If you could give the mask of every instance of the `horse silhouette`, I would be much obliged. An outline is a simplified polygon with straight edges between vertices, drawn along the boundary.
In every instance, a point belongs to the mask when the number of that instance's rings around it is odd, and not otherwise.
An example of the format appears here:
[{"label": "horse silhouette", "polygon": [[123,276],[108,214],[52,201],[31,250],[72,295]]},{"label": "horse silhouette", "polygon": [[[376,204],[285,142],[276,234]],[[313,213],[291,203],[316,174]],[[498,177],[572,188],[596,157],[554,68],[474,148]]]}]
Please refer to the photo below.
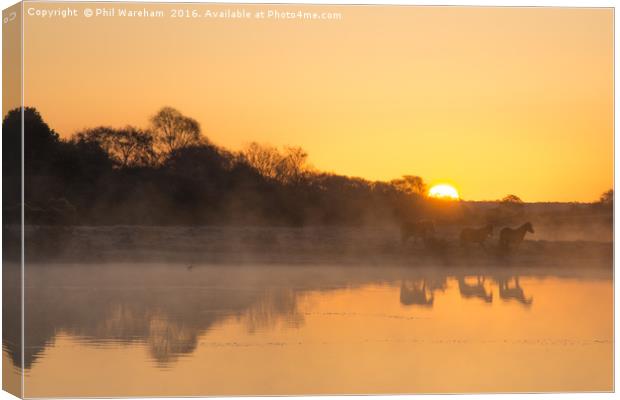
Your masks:
[{"label": "horse silhouette", "polygon": [[493,230],[493,226],[490,224],[486,226],[481,228],[465,228],[461,231],[460,238],[460,245],[464,247],[470,244],[478,244],[484,248],[484,243],[488,237],[492,236]]},{"label": "horse silhouette", "polygon": [[530,222],[527,222],[515,229],[505,227],[500,231],[499,244],[500,248],[507,250],[511,248],[515,248],[519,246],[524,239],[526,232],[534,233],[534,230]]},{"label": "horse silhouette", "polygon": [[415,222],[406,222],[401,225],[401,239],[402,243],[406,243],[409,238],[412,237],[414,241],[419,238],[423,241],[427,240],[429,238],[434,236],[435,232],[435,227],[433,222],[428,220],[423,220]]}]

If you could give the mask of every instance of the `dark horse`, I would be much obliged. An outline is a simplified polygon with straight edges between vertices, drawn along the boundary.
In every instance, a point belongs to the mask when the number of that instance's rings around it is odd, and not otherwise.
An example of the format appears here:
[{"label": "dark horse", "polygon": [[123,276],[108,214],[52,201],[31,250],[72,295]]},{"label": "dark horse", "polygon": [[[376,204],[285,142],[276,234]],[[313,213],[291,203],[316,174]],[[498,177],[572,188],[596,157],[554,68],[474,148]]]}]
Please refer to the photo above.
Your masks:
[{"label": "dark horse", "polygon": [[419,238],[424,241],[434,236],[435,232],[435,227],[433,221],[423,220],[415,222],[406,222],[401,225],[401,240],[404,244],[412,236],[414,241]]},{"label": "dark horse", "polygon": [[461,231],[460,238],[460,244],[463,248],[469,244],[478,244],[484,248],[484,244],[488,237],[492,236],[493,232],[493,226],[489,224],[487,226],[480,228],[466,228]]},{"label": "dark horse", "polygon": [[505,250],[518,247],[523,240],[527,232],[534,233],[534,230],[530,222],[526,222],[526,223],[515,229],[509,228],[508,227],[504,228],[500,231],[499,242],[499,247]]}]

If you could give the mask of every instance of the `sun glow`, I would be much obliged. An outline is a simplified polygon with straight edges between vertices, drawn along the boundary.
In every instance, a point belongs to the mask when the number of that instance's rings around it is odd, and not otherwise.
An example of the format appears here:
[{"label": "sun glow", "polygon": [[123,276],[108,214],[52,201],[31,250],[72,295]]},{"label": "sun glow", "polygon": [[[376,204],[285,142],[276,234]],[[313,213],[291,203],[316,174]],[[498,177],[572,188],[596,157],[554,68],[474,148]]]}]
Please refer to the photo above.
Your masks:
[{"label": "sun glow", "polygon": [[450,199],[456,200],[460,198],[458,191],[452,186],[447,184],[439,184],[430,188],[428,195],[433,198]]}]

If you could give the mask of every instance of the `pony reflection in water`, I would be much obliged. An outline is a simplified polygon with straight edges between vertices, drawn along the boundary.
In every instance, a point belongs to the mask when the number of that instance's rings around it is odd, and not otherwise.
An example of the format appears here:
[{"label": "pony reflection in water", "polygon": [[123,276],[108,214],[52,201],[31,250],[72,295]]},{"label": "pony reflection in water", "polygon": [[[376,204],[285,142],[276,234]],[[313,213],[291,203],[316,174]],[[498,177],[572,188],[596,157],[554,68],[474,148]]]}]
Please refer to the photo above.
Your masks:
[{"label": "pony reflection in water", "polygon": [[[499,293],[501,300],[508,301],[513,299],[526,306],[530,306],[533,301],[533,297],[526,297],[524,291],[520,285],[519,276],[515,276],[512,278],[498,278],[497,281],[499,288]],[[511,280],[513,281],[511,285]]]},{"label": "pony reflection in water", "polygon": [[447,286],[446,276],[442,277],[437,279],[427,279],[423,278],[404,280],[401,282],[400,297],[400,303],[406,306],[417,305],[419,306],[432,307],[434,302],[434,292],[438,290],[443,292]]},{"label": "pony reflection in water", "polygon": [[482,300],[487,303],[491,303],[493,299],[493,293],[486,290],[485,285],[485,276],[476,276],[476,283],[472,284],[467,282],[464,276],[458,276],[457,278],[459,290],[461,297],[466,298],[478,298]]}]

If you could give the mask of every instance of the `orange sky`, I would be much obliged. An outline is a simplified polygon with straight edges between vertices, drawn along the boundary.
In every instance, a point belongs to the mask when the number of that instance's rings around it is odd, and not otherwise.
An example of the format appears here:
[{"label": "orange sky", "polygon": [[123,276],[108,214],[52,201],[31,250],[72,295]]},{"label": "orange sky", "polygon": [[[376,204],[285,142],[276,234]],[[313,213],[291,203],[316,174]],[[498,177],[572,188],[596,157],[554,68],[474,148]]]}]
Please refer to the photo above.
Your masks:
[{"label": "orange sky", "polygon": [[[167,104],[200,121],[205,134],[215,143],[237,151],[251,141],[282,145],[300,145],[309,152],[311,163],[319,169],[371,179],[391,180],[404,174],[419,175],[429,182],[453,182],[465,199],[496,199],[513,192],[527,201],[592,201],[613,185],[613,11],[609,9],[492,8],[352,6],[160,5],[26,3],[25,9],[77,8],[81,16],[66,19],[25,16],[25,104],[37,107],[52,127],[66,137],[82,128],[100,125],[147,125],[148,117]],[[342,20],[316,21],[258,19],[216,20],[204,18],[171,19],[170,9],[190,7],[199,11],[241,8],[252,12],[271,9],[342,12]],[[164,18],[83,17],[86,7],[165,10]]]}]

